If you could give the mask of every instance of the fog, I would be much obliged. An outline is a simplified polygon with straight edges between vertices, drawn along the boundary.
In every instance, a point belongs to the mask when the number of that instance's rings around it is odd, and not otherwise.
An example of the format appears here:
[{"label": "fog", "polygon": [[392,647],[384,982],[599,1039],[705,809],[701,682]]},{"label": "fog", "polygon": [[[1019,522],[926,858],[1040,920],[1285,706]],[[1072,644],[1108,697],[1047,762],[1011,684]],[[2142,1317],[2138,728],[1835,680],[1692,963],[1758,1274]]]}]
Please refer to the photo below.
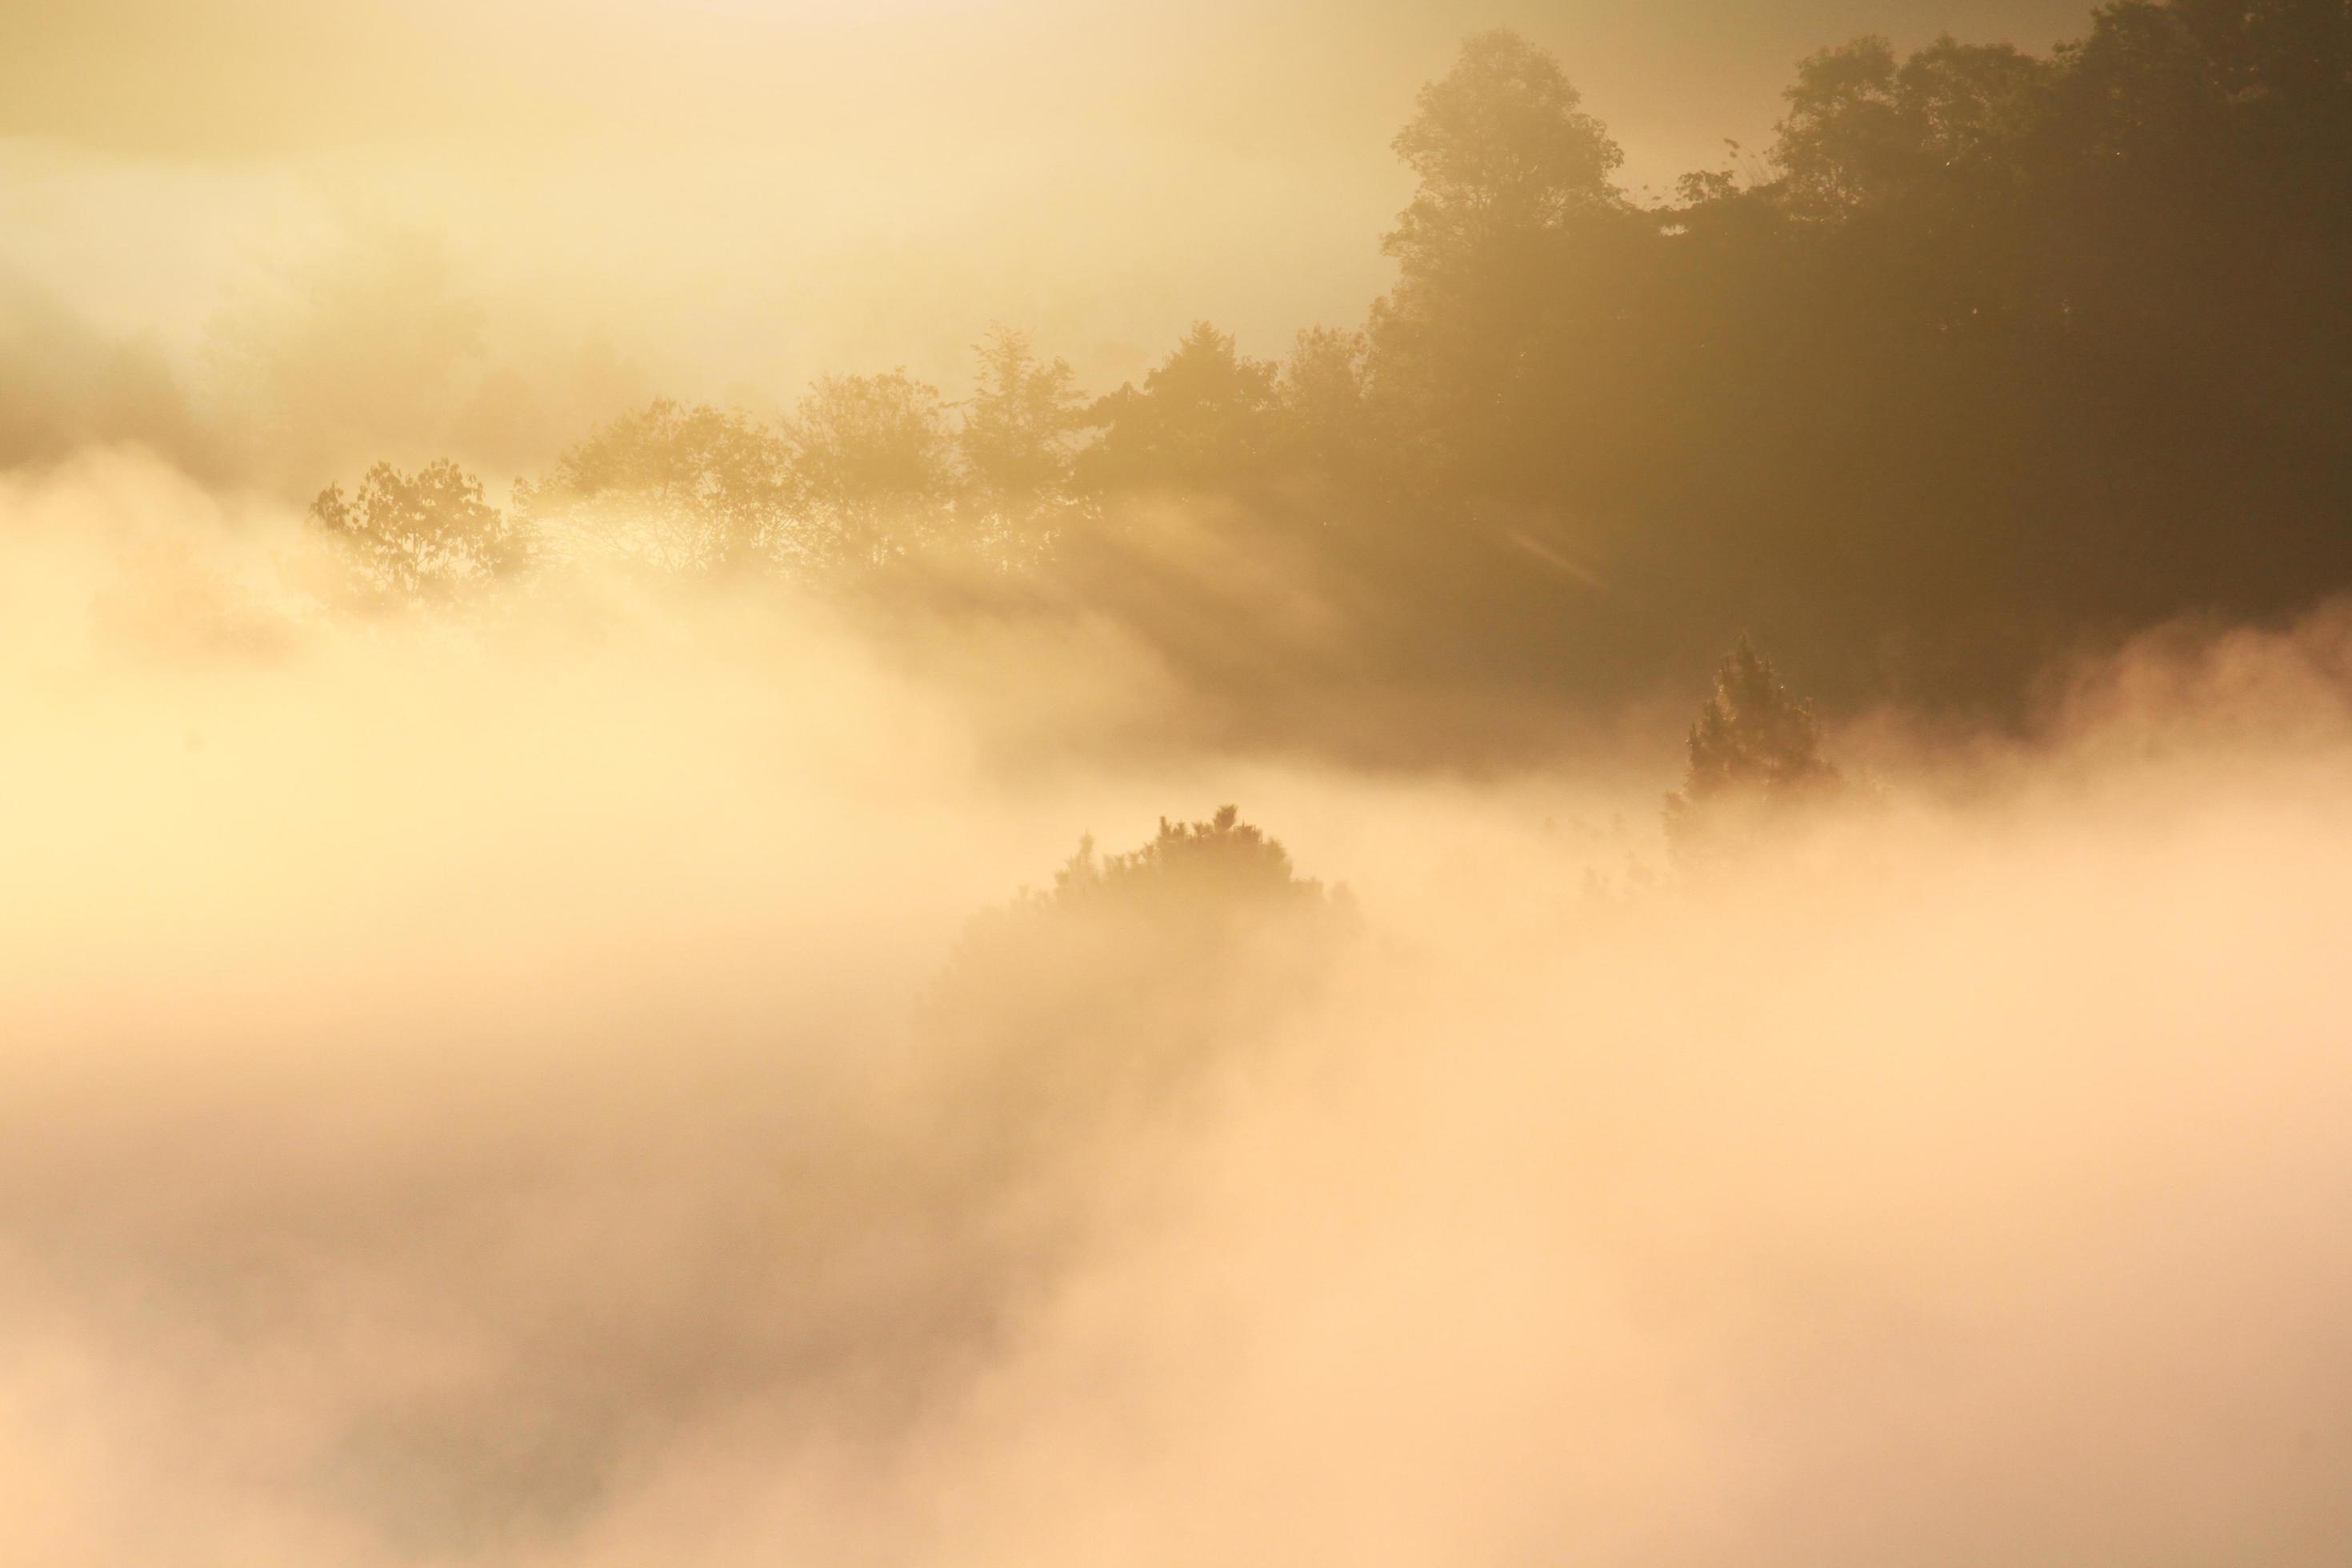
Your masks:
[{"label": "fog", "polygon": [[[133,451],[93,448],[0,480],[0,1556],[28,1564],[1182,1563],[1207,1561],[1677,1563],[2333,1563],[2351,1530],[2343,1323],[2352,1300],[2345,926],[2352,863],[2352,618],[2330,609],[2271,631],[2178,626],[2053,674],[2032,723],[2001,735],[1858,710],[1829,735],[1850,787],[1706,862],[1670,854],[1656,827],[1678,764],[1680,712],[1645,709],[1537,766],[1377,771],[1276,750],[1110,744],[1092,714],[1162,703],[1179,679],[1117,629],[1058,623],[1003,629],[978,679],[778,585],[660,582],[585,563],[445,608],[384,607],[300,518]],[[1042,1038],[1014,974],[940,991],[971,917],[1051,878],[1084,832],[1119,851],[1231,800],[1343,897],[1307,940],[1146,954],[1140,1007],[1088,994]]]},{"label": "fog", "polygon": [[1762,1568],[2340,1563],[2352,1542],[2352,12],[2344,0],[1496,1],[1478,15],[1415,0],[96,0],[0,17],[0,1553],[5,1568],[1176,1567],[1206,1563]]}]

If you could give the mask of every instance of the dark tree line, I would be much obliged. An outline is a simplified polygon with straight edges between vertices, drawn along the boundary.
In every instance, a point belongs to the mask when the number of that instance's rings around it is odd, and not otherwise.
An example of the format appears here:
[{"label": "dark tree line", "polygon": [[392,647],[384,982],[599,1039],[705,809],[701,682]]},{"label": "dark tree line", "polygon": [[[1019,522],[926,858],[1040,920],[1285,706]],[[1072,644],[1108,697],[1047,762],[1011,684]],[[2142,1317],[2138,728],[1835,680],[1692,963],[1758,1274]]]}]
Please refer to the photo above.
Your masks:
[{"label": "dark tree line", "polygon": [[[2352,26],[2346,0],[2119,0],[2050,58],[1944,38],[1906,55],[1873,37],[1822,50],[1800,64],[1774,146],[1742,167],[1691,174],[1670,205],[1639,205],[1616,184],[1621,153],[1551,57],[1507,31],[1473,37],[1394,142],[1419,187],[1385,241],[1398,277],[1360,328],[1307,331],[1280,362],[1253,359],[1205,321],[1142,380],[1090,401],[1065,364],[1003,330],[981,345],[973,384],[956,400],[900,373],[821,380],[780,424],[663,402],[590,435],[492,522],[322,500],[322,515],[403,579],[515,556],[510,532],[557,554],[598,533],[676,571],[774,570],[828,583],[940,563],[1100,589],[1145,623],[1160,594],[1112,586],[1160,558],[1133,544],[1158,500],[1178,497],[1301,580],[1340,620],[1363,668],[1577,695],[1654,681],[1743,626],[1769,635],[1832,702],[1867,693],[1997,708],[2066,644],[2189,611],[2275,615],[2352,581]],[[1260,630],[1226,601],[1226,640],[1245,647]],[[479,495],[423,475],[413,481],[470,509]]]}]

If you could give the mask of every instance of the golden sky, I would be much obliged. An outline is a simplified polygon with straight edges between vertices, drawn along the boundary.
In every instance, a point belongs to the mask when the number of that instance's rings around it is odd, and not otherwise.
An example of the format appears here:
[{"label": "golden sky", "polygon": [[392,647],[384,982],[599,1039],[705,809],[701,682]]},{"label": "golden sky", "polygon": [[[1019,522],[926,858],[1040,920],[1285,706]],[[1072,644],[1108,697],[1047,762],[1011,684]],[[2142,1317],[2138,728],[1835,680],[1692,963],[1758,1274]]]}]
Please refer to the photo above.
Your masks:
[{"label": "golden sky", "polygon": [[593,328],[689,395],[898,361],[943,379],[992,318],[1028,325],[1096,384],[1134,374],[1197,316],[1215,318],[1264,354],[1312,321],[1354,322],[1387,279],[1376,241],[1407,189],[1386,144],[1463,34],[1502,22],[1550,46],[1627,148],[1629,182],[1663,191],[1686,168],[1720,163],[1722,138],[1765,142],[1790,64],[1810,48],[1872,29],[1916,43],[1943,30],[2042,48],[2083,26],[2082,0],[1811,0],[1766,5],[1722,0],[126,0],[9,7],[0,25],[0,266],[104,326],[193,344],[224,298],[308,256],[394,229],[435,236],[494,317]]}]

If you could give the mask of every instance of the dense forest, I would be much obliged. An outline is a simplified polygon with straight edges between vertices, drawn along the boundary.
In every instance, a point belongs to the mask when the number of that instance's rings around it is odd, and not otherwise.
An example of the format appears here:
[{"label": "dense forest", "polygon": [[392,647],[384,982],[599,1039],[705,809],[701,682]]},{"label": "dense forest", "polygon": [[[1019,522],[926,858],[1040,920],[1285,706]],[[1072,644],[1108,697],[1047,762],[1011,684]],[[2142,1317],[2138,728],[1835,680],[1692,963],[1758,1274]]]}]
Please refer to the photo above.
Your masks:
[{"label": "dense forest", "polygon": [[1081,611],[1130,626],[1195,680],[1268,702],[1389,679],[1576,700],[1689,682],[1742,629],[1753,629],[1832,704],[1885,700],[1988,717],[2015,710],[2051,658],[2175,616],[2281,617],[2352,579],[2352,33],[2342,0],[2121,0],[2049,58],[1945,37],[1906,55],[1874,37],[1822,49],[1798,66],[1774,145],[1683,178],[1676,201],[1641,205],[1616,183],[1622,153],[1555,58],[1508,31],[1474,36],[1393,143],[1419,185],[1385,240],[1396,281],[1360,326],[1308,328],[1281,362],[1254,359],[1203,321],[1139,382],[1090,396],[1064,361],[1002,325],[980,343],[972,384],[952,395],[900,372],[820,378],[782,420],[663,400],[590,432],[500,507],[456,464],[378,468],[319,498],[315,517],[358,545],[388,595],[438,597],[551,558],[613,552],[671,574],[772,574],[884,614],[916,598],[988,615]]}]

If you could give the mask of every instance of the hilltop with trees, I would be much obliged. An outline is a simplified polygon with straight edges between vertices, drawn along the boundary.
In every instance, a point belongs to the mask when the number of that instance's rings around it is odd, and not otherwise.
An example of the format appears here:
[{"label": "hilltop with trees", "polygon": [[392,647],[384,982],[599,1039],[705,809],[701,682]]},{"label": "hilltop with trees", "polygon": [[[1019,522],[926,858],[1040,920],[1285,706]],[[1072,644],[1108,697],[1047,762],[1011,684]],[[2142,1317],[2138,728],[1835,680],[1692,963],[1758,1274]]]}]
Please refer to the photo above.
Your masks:
[{"label": "hilltop with trees", "polygon": [[1308,1000],[1352,925],[1349,900],[1297,872],[1285,847],[1227,805],[1200,823],[1160,821],[1154,837],[1131,852],[1103,856],[1087,837],[1044,889],[1030,889],[972,921],[929,998],[930,1030],[961,1065],[953,1097],[961,1126],[1013,1150],[1072,1125],[1118,1118],[1190,1093],[1217,1059],[1223,1041],[1263,1037],[1265,1025]]},{"label": "hilltop with trees", "polygon": [[[2013,708],[2053,656],[2187,612],[2280,616],[2352,581],[2352,29],[2344,0],[2120,0],[2050,57],[1944,37],[1908,52],[1872,37],[1822,49],[1798,65],[1775,143],[1742,166],[1693,172],[1671,204],[1642,205],[1616,184],[1622,153],[1557,59],[1515,33],[1479,34],[1422,97],[1394,144],[1418,185],[1384,242],[1396,279],[1360,325],[1308,329],[1282,360],[1259,359],[1205,321],[1137,382],[1089,399],[1064,363],[1002,328],[978,347],[971,385],[952,396],[897,372],[823,379],[780,420],[662,402],[585,437],[488,530],[469,476],[354,520],[331,489],[319,515],[415,593],[461,538],[528,535],[527,559],[562,559],[594,537],[659,568],[694,574],[772,573],[823,592],[887,600],[952,574],[1118,622],[1205,682],[1240,666],[1320,690],[1389,679],[1572,701],[1696,678],[1692,655],[1748,625],[1806,667],[1831,704],[1879,697],[1994,714]],[[1250,595],[1275,575],[1326,625],[1315,666]],[[1160,538],[1173,500],[1193,534]]]}]

